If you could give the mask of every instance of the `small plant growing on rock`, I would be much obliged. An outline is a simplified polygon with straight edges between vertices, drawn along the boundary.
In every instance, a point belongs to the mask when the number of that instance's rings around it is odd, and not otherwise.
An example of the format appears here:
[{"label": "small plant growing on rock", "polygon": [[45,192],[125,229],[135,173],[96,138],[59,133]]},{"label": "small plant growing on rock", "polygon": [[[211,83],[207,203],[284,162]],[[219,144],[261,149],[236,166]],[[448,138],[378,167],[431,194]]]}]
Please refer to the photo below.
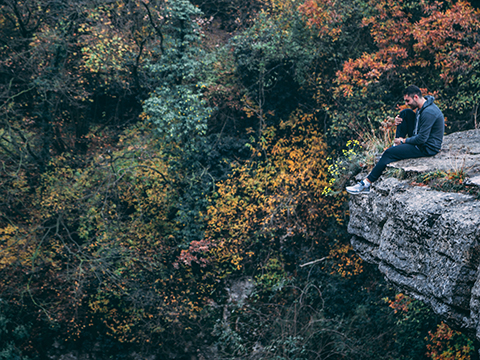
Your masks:
[{"label": "small plant growing on rock", "polygon": [[387,168],[384,174],[385,177],[393,177],[402,180],[404,180],[407,176],[406,172],[403,169],[399,168]]},{"label": "small plant growing on rock", "polygon": [[[366,165],[364,153],[359,141],[355,140],[349,140],[346,144],[346,148],[342,150],[342,155],[338,158],[328,167],[329,183],[323,191],[322,195],[336,195],[343,190],[347,181],[361,171]],[[331,158],[328,159],[330,162]]]},{"label": "small plant growing on rock", "polygon": [[441,170],[437,170],[433,172],[424,173],[417,176],[417,183],[422,183],[428,185],[435,190],[449,192],[458,192],[466,190],[465,184],[464,183],[467,176],[465,170],[461,169],[456,170],[445,171]]},{"label": "small plant growing on rock", "polygon": [[388,115],[380,124],[379,130],[375,130],[373,125],[371,123],[371,131],[366,131],[362,132],[360,136],[360,140],[364,148],[364,152],[365,160],[367,166],[372,167],[376,164],[378,157],[388,148],[392,146],[395,135],[394,118]]}]

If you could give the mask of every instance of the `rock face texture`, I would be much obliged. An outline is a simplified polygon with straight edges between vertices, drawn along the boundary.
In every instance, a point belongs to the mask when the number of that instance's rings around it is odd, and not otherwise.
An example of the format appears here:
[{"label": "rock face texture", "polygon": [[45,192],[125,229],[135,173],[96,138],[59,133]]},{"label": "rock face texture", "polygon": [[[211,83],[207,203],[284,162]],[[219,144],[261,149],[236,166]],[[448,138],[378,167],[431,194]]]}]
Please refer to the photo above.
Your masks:
[{"label": "rock face texture", "polygon": [[[389,281],[396,285],[400,290],[428,304],[453,327],[480,338],[480,201],[474,196],[461,193],[450,193],[435,191],[425,186],[412,186],[412,180],[401,180],[394,178],[382,178],[374,184],[370,194],[350,196],[350,221],[347,230],[353,235],[351,242],[354,248],[365,261],[378,264],[379,269]],[[431,158],[405,160],[390,165],[404,170],[407,174],[444,170],[456,170],[463,168],[469,176],[470,185],[474,186],[480,177],[480,131],[469,131],[446,136],[441,153]]]}]

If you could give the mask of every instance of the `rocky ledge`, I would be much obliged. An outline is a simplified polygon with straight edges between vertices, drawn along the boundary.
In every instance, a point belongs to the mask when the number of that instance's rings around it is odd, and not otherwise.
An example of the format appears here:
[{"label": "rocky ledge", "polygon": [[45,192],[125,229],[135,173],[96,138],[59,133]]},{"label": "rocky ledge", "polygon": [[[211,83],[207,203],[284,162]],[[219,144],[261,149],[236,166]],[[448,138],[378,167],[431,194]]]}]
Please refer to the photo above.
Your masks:
[{"label": "rocky ledge", "polygon": [[456,170],[463,169],[467,173],[470,186],[480,186],[480,129],[446,135],[441,152],[432,158],[412,159],[390,164],[395,168],[401,169],[408,175],[406,180],[389,177],[382,178],[373,185],[370,194],[350,196],[350,220],[347,231],[353,235],[351,242],[355,250],[365,261],[375,263],[387,279],[402,291],[428,304],[453,327],[480,339],[480,202],[475,196],[462,193],[452,193],[436,191],[424,186],[418,186],[411,179],[411,175],[439,170]]}]

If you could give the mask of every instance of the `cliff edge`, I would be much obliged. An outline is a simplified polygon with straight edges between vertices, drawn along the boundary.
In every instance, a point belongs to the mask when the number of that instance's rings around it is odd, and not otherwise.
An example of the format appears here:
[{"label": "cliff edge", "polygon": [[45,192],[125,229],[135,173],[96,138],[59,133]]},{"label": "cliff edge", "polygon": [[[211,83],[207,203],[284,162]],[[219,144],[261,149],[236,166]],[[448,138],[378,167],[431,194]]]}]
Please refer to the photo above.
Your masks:
[{"label": "cliff edge", "polygon": [[466,182],[469,186],[480,186],[480,129],[451,134],[445,137],[441,152],[432,158],[410,159],[391,164],[391,167],[403,170],[406,179],[402,180],[392,177],[383,177],[373,185],[370,194],[350,196],[350,219],[347,231],[353,235],[351,242],[355,250],[365,261],[378,264],[379,269],[390,282],[394,284],[402,291],[428,304],[453,327],[480,338],[480,198],[466,193],[436,191],[427,186],[419,186],[411,179],[416,175],[441,170],[447,171],[463,169],[467,174],[468,178]]}]

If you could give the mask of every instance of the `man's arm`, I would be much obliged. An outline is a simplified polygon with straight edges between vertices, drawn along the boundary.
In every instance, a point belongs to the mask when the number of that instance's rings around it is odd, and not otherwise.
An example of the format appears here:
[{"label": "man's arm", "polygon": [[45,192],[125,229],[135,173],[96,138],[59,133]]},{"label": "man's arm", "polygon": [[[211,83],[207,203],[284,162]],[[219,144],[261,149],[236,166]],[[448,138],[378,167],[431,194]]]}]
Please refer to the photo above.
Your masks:
[{"label": "man's arm", "polygon": [[394,125],[397,127],[395,133],[395,138],[406,138],[408,134],[413,135],[413,128],[415,124],[415,113],[410,109],[404,109],[395,117],[394,121]]},{"label": "man's arm", "polygon": [[436,120],[436,114],[430,112],[429,109],[425,109],[421,114],[418,126],[418,131],[417,135],[405,139],[405,143],[413,145],[422,145],[426,143],[428,139],[431,132],[433,126]]},{"label": "man's arm", "polygon": [[[397,115],[394,120],[394,126],[398,126],[403,122],[403,118],[398,115]],[[396,137],[394,139],[394,145],[397,146],[404,142],[405,139],[401,137]],[[397,136],[398,132],[398,129],[395,135],[396,136]]]}]

